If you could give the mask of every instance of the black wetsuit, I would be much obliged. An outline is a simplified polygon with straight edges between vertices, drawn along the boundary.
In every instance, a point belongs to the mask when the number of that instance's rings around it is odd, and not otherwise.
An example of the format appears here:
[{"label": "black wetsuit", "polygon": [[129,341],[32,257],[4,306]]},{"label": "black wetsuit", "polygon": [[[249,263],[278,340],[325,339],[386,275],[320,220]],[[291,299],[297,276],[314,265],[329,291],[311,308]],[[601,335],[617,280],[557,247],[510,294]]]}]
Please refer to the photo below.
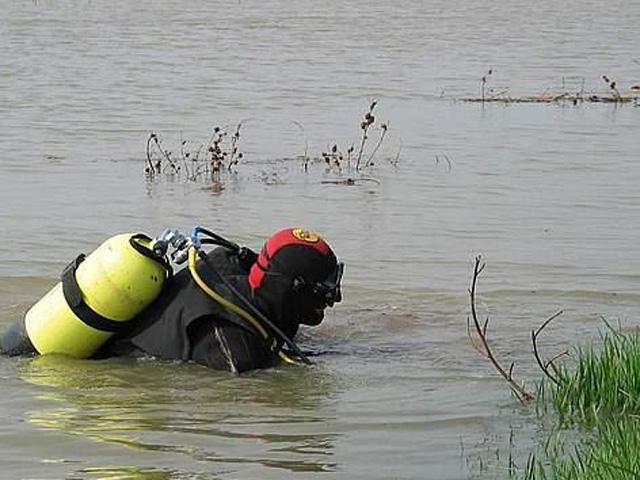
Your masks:
[{"label": "black wetsuit", "polygon": [[[195,282],[188,269],[184,268],[168,281],[160,297],[135,319],[133,330],[114,337],[99,350],[95,356],[102,357],[142,352],[162,358],[195,362],[216,369],[240,372],[273,365],[276,357],[261,334],[249,323],[208,296]],[[208,261],[213,268],[257,307],[259,302],[253,297],[246,279],[248,268],[232,251],[220,247],[208,253]],[[210,269],[203,268],[200,261],[198,271],[207,284],[226,299],[238,305],[242,305],[228,287],[213,275]]]},{"label": "black wetsuit", "polygon": [[[192,361],[216,369],[239,372],[272,366],[278,359],[261,334],[252,325],[211,298],[196,283],[186,267],[167,280],[161,296],[133,320],[128,323],[132,329],[115,335],[94,354],[92,358],[103,358],[115,356],[149,354],[160,358]],[[247,274],[250,263],[229,250],[220,247],[208,253],[208,263],[259,310],[272,318],[268,305],[253,296],[247,281]],[[0,340],[0,353],[12,355],[30,353],[36,353],[24,332],[24,321],[20,320],[10,327]],[[228,287],[199,262],[199,272],[208,285],[221,295],[235,304],[242,305]],[[277,325],[290,336],[295,335],[298,325]]]}]

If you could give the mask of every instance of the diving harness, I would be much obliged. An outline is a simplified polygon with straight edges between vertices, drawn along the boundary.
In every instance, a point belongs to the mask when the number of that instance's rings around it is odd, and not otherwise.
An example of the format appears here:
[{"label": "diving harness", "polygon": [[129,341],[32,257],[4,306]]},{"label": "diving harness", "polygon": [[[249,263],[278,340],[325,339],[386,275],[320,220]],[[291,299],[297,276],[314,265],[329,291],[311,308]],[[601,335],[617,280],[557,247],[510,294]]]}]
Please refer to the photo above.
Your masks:
[{"label": "diving harness", "polygon": [[[230,250],[241,258],[251,254],[249,250],[236,244],[205,228],[194,226],[188,238],[175,230],[166,230],[157,244],[159,249],[164,248],[165,244],[173,246],[174,250],[170,256],[174,263],[181,264],[188,260],[188,269],[193,279],[203,292],[223,307],[239,316],[250,324],[262,337],[272,352],[276,354],[285,362],[295,364],[299,363],[289,352],[285,352],[281,347],[284,343],[302,363],[309,365],[312,363],[293,341],[258,309],[222,275],[214,268],[201,245],[210,244],[221,246]],[[202,265],[230,290],[243,306],[237,304],[225,298],[208,285],[199,273],[197,267],[198,256],[202,261]]]}]

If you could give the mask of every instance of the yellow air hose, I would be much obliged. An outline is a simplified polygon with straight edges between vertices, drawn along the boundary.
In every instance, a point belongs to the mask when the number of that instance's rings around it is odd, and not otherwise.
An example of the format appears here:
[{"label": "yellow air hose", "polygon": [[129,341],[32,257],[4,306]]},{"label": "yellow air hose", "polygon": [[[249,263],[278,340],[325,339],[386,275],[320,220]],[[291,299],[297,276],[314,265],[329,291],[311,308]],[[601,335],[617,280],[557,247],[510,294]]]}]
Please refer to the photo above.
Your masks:
[{"label": "yellow air hose", "polygon": [[[267,332],[261,324],[250,314],[245,310],[223,297],[206,284],[197,271],[196,264],[197,256],[196,247],[190,246],[188,256],[188,267],[192,277],[199,287],[209,296],[224,307],[238,315],[249,322],[266,340],[269,336]],[[282,350],[278,350],[278,356],[284,361],[291,364],[301,364],[287,355]],[[271,346],[272,350],[275,345],[275,339]]]}]

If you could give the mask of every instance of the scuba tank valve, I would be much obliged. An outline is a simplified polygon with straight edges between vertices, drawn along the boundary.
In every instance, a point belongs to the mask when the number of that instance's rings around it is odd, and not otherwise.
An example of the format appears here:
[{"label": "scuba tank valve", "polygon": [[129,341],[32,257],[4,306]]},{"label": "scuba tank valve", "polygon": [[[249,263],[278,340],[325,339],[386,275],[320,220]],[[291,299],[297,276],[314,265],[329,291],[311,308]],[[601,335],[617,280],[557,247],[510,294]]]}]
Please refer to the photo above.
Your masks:
[{"label": "scuba tank valve", "polygon": [[153,249],[155,253],[161,256],[166,256],[170,248],[173,249],[169,255],[172,262],[178,265],[184,263],[188,257],[188,249],[192,246],[193,242],[191,238],[184,235],[179,231],[175,229],[165,229],[158,238],[155,239]]}]

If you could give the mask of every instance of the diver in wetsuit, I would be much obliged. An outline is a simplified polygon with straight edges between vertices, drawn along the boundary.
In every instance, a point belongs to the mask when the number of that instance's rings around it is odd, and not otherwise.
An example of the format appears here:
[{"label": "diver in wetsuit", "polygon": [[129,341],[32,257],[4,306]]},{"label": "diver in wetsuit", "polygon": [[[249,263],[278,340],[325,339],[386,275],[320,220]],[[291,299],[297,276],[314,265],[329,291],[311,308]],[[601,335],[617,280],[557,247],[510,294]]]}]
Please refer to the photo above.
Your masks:
[{"label": "diver in wetsuit", "polygon": [[[192,361],[213,368],[237,373],[274,365],[286,345],[295,347],[292,341],[300,325],[319,325],[326,309],[341,301],[341,280],[343,267],[326,241],[318,235],[299,228],[288,228],[275,233],[265,243],[259,255],[246,248],[217,247],[195,264],[196,271],[185,268],[168,279],[160,296],[131,322],[131,328],[116,334],[91,356],[98,359],[113,356],[149,354],[162,358]],[[14,324],[0,340],[0,352],[8,354],[36,353],[20,324]]]}]

